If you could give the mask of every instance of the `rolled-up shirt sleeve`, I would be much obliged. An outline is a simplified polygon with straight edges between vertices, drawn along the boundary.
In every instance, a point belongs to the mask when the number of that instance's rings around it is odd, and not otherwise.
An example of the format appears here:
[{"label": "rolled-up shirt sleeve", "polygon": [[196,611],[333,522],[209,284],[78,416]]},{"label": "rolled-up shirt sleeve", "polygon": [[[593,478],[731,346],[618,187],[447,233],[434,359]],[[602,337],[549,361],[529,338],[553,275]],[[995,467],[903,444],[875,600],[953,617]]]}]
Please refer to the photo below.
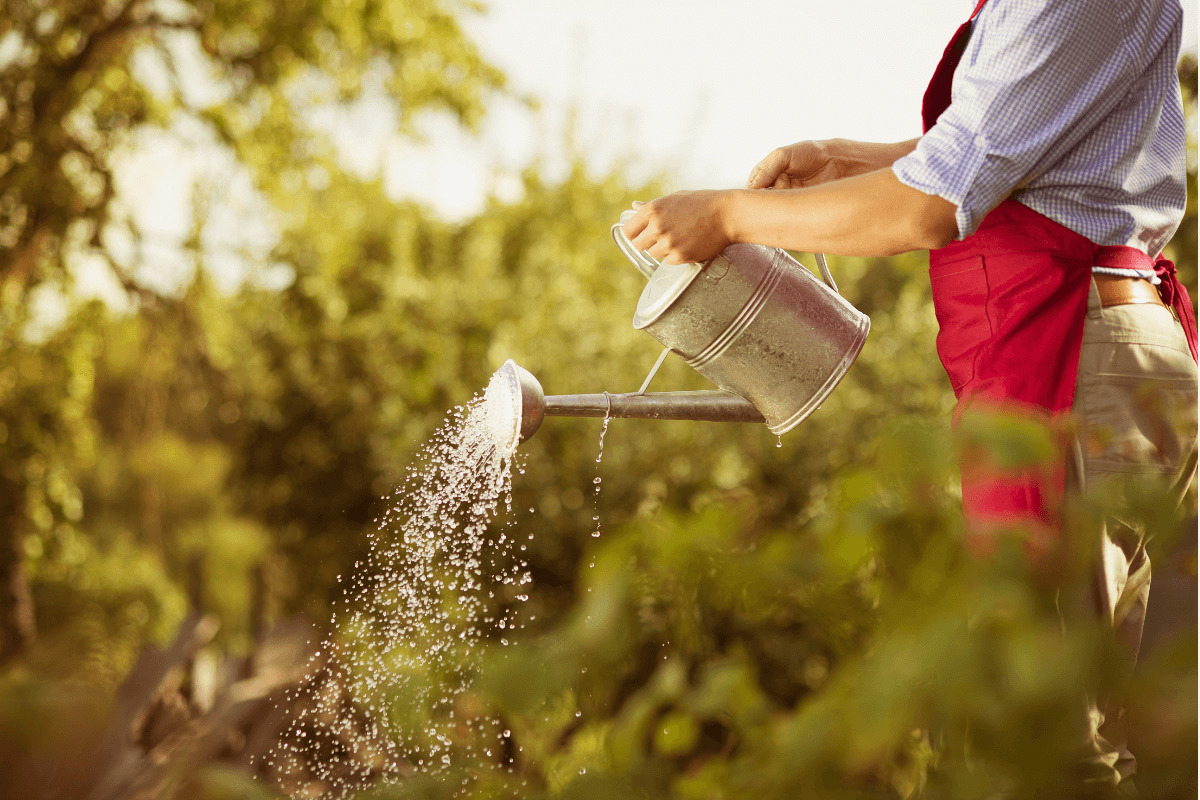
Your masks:
[{"label": "rolled-up shirt sleeve", "polygon": [[[901,183],[956,204],[959,238],[973,234],[986,214],[1008,197],[1033,182],[1067,153],[1116,106],[1130,89],[1140,61],[1128,46],[1131,27],[1136,35],[1136,4],[1102,0],[993,0],[983,7],[952,82],[951,103],[910,154],[893,163],[893,171]],[[1096,165],[1102,169],[1102,154]]]}]

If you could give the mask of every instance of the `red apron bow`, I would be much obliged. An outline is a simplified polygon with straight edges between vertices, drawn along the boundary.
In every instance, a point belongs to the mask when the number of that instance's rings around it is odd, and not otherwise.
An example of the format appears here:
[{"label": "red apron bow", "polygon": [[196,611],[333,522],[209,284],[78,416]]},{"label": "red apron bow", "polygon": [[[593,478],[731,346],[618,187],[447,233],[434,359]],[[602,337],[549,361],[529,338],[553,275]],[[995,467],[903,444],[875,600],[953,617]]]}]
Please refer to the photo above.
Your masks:
[{"label": "red apron bow", "polygon": [[1197,324],[1191,300],[1186,288],[1178,279],[1174,262],[1160,255],[1154,264],[1154,271],[1160,280],[1159,291],[1165,304],[1173,309],[1183,329],[1194,359],[1198,358],[1197,331]]},{"label": "red apron bow", "polygon": [[1097,246],[1095,250],[1093,260],[1095,266],[1147,270],[1152,270],[1160,280],[1159,293],[1164,303],[1174,311],[1184,331],[1193,358],[1197,359],[1197,324],[1191,300],[1186,288],[1179,280],[1174,263],[1160,255],[1155,259],[1135,248],[1123,246]]}]

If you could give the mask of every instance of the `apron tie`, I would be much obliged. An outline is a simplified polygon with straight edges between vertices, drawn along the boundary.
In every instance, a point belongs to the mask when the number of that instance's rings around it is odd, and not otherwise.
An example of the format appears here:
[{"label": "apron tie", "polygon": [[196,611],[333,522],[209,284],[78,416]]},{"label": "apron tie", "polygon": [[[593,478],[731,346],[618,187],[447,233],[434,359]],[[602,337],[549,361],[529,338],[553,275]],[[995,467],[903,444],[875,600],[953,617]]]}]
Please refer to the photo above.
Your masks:
[{"label": "apron tie", "polygon": [[1093,254],[1093,266],[1129,269],[1152,270],[1159,282],[1158,289],[1164,304],[1173,310],[1184,331],[1193,359],[1197,359],[1197,323],[1189,294],[1178,278],[1175,264],[1160,253],[1156,259],[1142,251],[1128,246],[1095,246]]},{"label": "apron tie", "polygon": [[1175,264],[1170,260],[1160,255],[1154,263],[1154,273],[1160,279],[1159,290],[1165,304],[1174,310],[1186,336],[1193,359],[1197,359],[1198,352],[1197,341],[1197,324],[1191,300],[1186,289],[1178,279]]}]

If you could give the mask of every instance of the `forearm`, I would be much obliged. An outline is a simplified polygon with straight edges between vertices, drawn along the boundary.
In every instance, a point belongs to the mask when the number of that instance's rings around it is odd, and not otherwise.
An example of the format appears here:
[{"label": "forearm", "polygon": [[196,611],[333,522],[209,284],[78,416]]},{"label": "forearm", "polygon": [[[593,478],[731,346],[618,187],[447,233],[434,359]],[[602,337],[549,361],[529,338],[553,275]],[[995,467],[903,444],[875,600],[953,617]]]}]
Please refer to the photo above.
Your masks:
[{"label": "forearm", "polygon": [[[958,236],[955,204],[902,183],[889,166],[846,178],[831,178],[803,188],[786,188],[787,184],[776,180],[770,164],[763,172],[768,180],[751,182],[774,189],[680,191],[646,203],[635,203],[636,213],[625,222],[622,230],[636,248],[667,263],[704,262],[733,242],[755,243],[800,251],[862,256],[883,256],[915,250],[940,248]],[[860,162],[904,152],[909,143],[860,149]],[[776,161],[788,158],[785,151],[777,151]],[[832,162],[824,162],[824,169],[832,171]]]},{"label": "forearm", "polygon": [[866,142],[844,139],[821,140],[820,145],[825,149],[840,178],[853,177],[889,167],[897,160],[909,154],[916,148],[919,138],[914,138],[903,142],[889,143]]},{"label": "forearm", "polygon": [[728,193],[724,217],[730,239],[802,251],[858,256],[885,256],[908,251],[941,247],[957,236],[954,205],[938,197],[925,194],[899,182],[889,167],[809,188],[781,190],[739,190]]}]

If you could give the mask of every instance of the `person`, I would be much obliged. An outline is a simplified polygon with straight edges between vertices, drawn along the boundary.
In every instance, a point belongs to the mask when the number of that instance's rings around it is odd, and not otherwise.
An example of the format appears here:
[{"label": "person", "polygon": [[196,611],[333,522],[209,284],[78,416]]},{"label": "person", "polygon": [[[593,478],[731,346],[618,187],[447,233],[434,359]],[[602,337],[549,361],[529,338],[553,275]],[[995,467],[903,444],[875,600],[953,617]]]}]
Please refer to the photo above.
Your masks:
[{"label": "person", "polygon": [[[939,327],[937,350],[957,398],[953,425],[972,409],[991,404],[1054,420],[1072,419],[1078,430],[1045,469],[1010,469],[960,459],[968,539],[986,543],[989,533],[1023,524],[1033,537],[1058,535],[1065,493],[1101,490],[1117,495],[1129,480],[1166,478],[1179,501],[1196,470],[1196,323],[1191,301],[1162,250],[1180,224],[1186,204],[1186,132],[1176,68],[1182,37],[1182,10],[1177,0],[982,0],[949,43],[922,100],[923,135],[905,142],[807,141],[776,149],[754,168],[745,189],[678,192],[640,205],[623,228],[635,246],[668,263],[704,262],[733,242],[750,242],[808,252],[875,257],[929,249],[932,296]],[[1145,547],[1145,525],[1117,502],[1098,533],[1099,563],[1087,604],[1112,626],[1131,664],[1136,659],[1148,597],[1150,566]],[[1125,744],[1119,714],[1096,697],[1090,710],[1090,763],[1094,780],[1127,787],[1136,765]]]}]

